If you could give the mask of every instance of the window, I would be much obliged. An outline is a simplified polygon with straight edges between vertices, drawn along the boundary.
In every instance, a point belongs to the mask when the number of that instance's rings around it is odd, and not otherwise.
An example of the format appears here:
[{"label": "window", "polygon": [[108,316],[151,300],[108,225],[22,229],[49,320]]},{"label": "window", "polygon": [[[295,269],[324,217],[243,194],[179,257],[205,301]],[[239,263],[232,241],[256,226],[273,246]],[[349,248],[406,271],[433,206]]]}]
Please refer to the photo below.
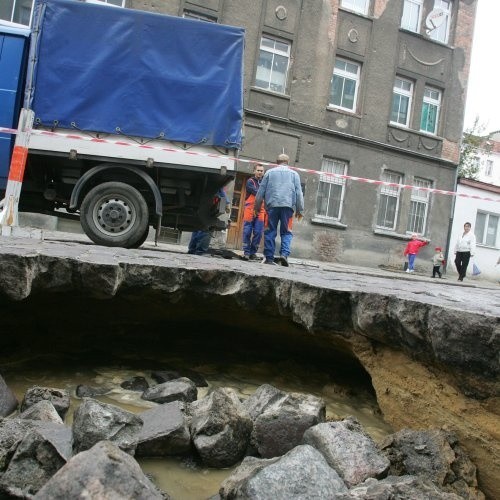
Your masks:
[{"label": "window", "polygon": [[406,127],[409,125],[410,112],[412,103],[413,85],[412,81],[400,78],[396,78],[393,90],[393,96],[391,113],[391,117],[390,119],[391,123],[402,125]]},{"label": "window", "polygon": [[286,89],[287,76],[290,58],[290,43],[274,39],[263,36],[261,40],[259,57],[256,75],[256,85],[257,87],[281,93],[285,93]]},{"label": "window", "polygon": [[491,177],[493,172],[493,161],[491,160],[486,160],[485,172],[485,176]]},{"label": "window", "polygon": [[395,229],[397,216],[399,207],[400,189],[399,185],[402,179],[401,175],[393,172],[384,172],[381,180],[396,185],[392,186],[388,186],[384,185],[381,187],[379,205],[376,225],[381,228],[393,230]]},{"label": "window", "polygon": [[342,0],[341,2],[341,6],[353,11],[363,14],[367,14],[368,12],[369,0]]},{"label": "window", "polygon": [[428,33],[429,37],[434,40],[446,43],[448,42],[451,18],[452,0],[434,0],[434,12],[439,16],[435,18],[435,21],[430,20],[431,24],[427,23]]},{"label": "window", "polygon": [[478,211],[477,214],[475,226],[475,234],[477,243],[493,247],[497,246],[499,223],[499,216],[493,214],[481,212]]},{"label": "window", "polygon": [[350,111],[356,111],[356,103],[359,84],[360,72],[360,65],[343,59],[336,59],[331,83],[330,100],[330,105],[339,108]]},{"label": "window", "polygon": [[318,190],[316,216],[331,219],[340,220],[341,216],[345,187],[345,179],[327,174],[335,174],[346,175],[347,170],[347,166],[345,162],[326,158],[324,158],[322,163],[320,180]]},{"label": "window", "polygon": [[439,90],[429,87],[425,87],[424,94],[420,129],[421,131],[433,134],[437,134],[439,115],[441,103],[441,93]]},{"label": "window", "polygon": [[404,0],[403,14],[401,21],[401,28],[418,33],[420,30],[421,17],[423,0]]},{"label": "window", "polygon": [[33,0],[0,0],[0,19],[28,26],[30,25],[31,13],[33,4]]},{"label": "window", "polygon": [[191,19],[200,20],[202,21],[215,23],[218,21],[215,17],[203,14],[198,13],[193,11],[185,10],[183,13],[183,17]]},{"label": "window", "polygon": [[426,221],[428,212],[430,192],[426,190],[418,189],[419,188],[430,188],[432,183],[428,180],[415,178],[413,184],[417,189],[412,189],[411,196],[411,201],[408,221],[407,232],[424,234],[426,227]]}]

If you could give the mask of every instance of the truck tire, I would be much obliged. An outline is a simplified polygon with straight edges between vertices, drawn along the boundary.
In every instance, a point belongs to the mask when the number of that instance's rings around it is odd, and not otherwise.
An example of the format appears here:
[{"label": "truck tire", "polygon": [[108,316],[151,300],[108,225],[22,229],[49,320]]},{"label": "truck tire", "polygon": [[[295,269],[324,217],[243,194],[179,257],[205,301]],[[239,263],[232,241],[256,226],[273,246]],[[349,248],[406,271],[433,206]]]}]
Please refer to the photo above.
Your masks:
[{"label": "truck tire", "polygon": [[83,230],[94,243],[105,246],[132,248],[136,246],[147,232],[149,224],[149,212],[147,204],[144,198],[138,190],[127,184],[119,182],[106,182],[96,186],[85,196],[80,209],[80,219]]},{"label": "truck tire", "polygon": [[149,227],[147,227],[146,230],[141,238],[131,247],[129,248],[140,248],[146,240],[149,234]]}]

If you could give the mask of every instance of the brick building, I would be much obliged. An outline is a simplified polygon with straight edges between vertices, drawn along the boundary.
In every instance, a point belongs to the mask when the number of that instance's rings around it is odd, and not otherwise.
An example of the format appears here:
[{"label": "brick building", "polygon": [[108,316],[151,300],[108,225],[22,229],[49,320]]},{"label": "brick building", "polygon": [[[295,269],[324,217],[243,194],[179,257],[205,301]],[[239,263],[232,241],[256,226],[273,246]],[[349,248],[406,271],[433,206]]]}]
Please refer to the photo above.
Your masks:
[{"label": "brick building", "polygon": [[[245,111],[244,144],[240,157],[245,160],[273,163],[282,150],[290,156],[292,166],[299,167],[305,196],[306,214],[303,222],[296,225],[292,256],[372,266],[401,264],[403,247],[410,234],[415,232],[440,243],[446,240],[452,207],[452,197],[397,186],[403,184],[418,187],[454,190],[461,137],[475,13],[477,0],[107,0],[116,5],[244,27],[246,35],[244,107]],[[228,235],[228,246],[241,248],[241,220],[245,181],[254,167],[250,161],[240,161],[233,196],[233,225]],[[393,186],[382,186],[347,178],[332,177],[329,173],[392,182]],[[30,0],[7,0],[14,8]]]}]

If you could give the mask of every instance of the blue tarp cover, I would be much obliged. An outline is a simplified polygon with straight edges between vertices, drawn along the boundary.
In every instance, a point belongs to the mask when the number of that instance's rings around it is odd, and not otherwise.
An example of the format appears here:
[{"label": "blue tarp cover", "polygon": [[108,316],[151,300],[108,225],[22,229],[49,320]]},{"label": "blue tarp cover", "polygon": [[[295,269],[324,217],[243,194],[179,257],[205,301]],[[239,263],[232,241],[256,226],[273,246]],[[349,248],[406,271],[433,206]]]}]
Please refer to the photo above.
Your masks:
[{"label": "blue tarp cover", "polygon": [[39,123],[50,126],[57,122],[58,127],[110,133],[120,132],[125,135],[149,138],[164,137],[170,140],[235,148],[241,146],[244,29],[134,10],[109,7],[70,0],[38,0],[35,27],[40,26],[39,39],[35,46],[34,87],[31,106]]}]

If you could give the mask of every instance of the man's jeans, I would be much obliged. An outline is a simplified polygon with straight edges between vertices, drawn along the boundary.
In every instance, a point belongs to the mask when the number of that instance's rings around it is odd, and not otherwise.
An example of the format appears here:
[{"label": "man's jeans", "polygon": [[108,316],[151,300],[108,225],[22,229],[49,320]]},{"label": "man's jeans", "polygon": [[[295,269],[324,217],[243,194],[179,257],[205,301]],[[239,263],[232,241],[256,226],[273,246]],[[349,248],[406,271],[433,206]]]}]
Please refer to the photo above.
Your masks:
[{"label": "man's jeans", "polygon": [[289,207],[274,207],[267,210],[268,216],[268,224],[264,234],[264,255],[267,260],[273,260],[274,258],[276,243],[275,243],[279,223],[280,229],[280,238],[281,242],[280,251],[280,255],[288,257],[290,254],[293,235],[291,230],[292,226],[294,210]]}]

